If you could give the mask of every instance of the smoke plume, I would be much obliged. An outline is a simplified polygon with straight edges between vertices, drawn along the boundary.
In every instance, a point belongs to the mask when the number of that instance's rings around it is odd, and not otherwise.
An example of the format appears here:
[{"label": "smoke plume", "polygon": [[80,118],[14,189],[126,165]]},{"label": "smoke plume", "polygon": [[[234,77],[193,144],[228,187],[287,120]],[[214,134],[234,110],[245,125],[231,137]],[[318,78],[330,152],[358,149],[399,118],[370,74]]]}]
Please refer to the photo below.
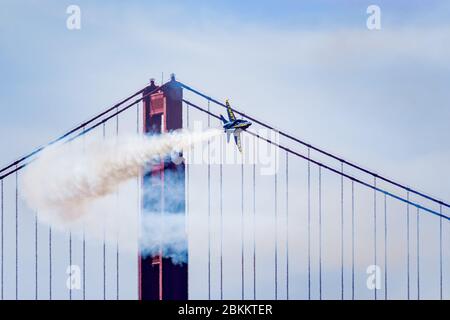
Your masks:
[{"label": "smoke plume", "polygon": [[[196,144],[221,134],[221,130],[208,130],[201,132],[178,131],[152,136],[135,135],[103,140],[87,144],[78,139],[73,142],[47,147],[37,159],[27,166],[22,177],[23,195],[29,207],[36,212],[40,221],[60,230],[73,232],[82,231],[90,238],[105,238],[117,241],[118,233],[122,233],[123,239],[136,239],[136,234],[141,229],[140,245],[143,252],[153,255],[159,246],[162,235],[160,230],[161,216],[152,212],[143,213],[140,222],[143,228],[137,227],[137,218],[129,216],[132,209],[125,207],[121,208],[114,196],[121,184],[141,174],[143,167],[158,163]],[[180,238],[167,240],[167,252],[185,250],[179,246],[185,230],[181,230],[183,216],[177,218],[170,214],[164,223],[169,228],[176,228]],[[141,191],[151,196],[153,189],[146,187]],[[125,243],[124,247],[133,247],[133,243]]]}]

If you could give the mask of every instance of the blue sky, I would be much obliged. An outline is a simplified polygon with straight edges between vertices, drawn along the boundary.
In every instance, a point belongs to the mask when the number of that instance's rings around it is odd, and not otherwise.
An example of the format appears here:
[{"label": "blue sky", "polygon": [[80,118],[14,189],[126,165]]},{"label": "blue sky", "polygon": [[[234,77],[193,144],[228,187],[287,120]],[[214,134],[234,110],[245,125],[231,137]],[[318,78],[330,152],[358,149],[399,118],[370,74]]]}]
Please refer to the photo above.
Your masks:
[{"label": "blue sky", "polygon": [[[450,38],[449,3],[445,1],[189,1],[164,2],[136,1],[2,1],[0,11],[0,166],[5,165],[70,128],[145,85],[152,76],[159,81],[162,71],[166,78],[172,71],[181,80],[219,99],[229,98],[247,112],[316,145],[397,180],[443,199],[450,200],[449,140],[450,96]],[[369,31],[366,27],[366,7],[375,3],[381,7],[381,31]],[[66,7],[75,3],[81,7],[81,30],[69,31],[66,27]]]},{"label": "blue sky", "polygon": [[[382,31],[370,31],[365,28],[367,1],[287,1],[278,3],[252,2],[206,1],[202,2],[176,1],[166,4],[146,2],[78,2],[82,11],[82,30],[70,31],[65,28],[67,1],[29,2],[5,1],[0,12],[0,61],[1,75],[0,98],[2,135],[14,136],[14,140],[2,139],[1,164],[5,164],[64,131],[145,84],[150,77],[160,78],[161,73],[176,72],[179,78],[221,98],[229,97],[263,118],[271,117],[275,125],[285,128],[308,140],[371,168],[398,175],[399,179],[448,198],[448,191],[436,185],[434,167],[423,176],[435,177],[430,181],[396,171],[397,160],[404,164],[432,157],[442,165],[447,151],[442,149],[449,136],[446,121],[448,96],[447,91],[448,77],[448,4],[444,1],[384,1],[378,2],[382,10]],[[278,113],[273,117],[269,105],[274,102],[274,95],[263,96],[260,86],[268,86],[283,95]],[[341,126],[342,121],[348,121],[352,126]],[[325,132],[326,127],[333,132],[332,137]],[[291,121],[293,112],[298,122]]]}]

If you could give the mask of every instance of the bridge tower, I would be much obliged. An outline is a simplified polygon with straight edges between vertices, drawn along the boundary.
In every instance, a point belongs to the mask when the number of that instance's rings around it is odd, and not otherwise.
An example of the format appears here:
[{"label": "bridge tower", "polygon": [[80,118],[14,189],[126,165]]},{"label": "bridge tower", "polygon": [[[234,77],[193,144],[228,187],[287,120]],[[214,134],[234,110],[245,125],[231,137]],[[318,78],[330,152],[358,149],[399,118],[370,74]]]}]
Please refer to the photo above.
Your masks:
[{"label": "bridge tower", "polygon": [[[159,165],[155,165],[144,174],[142,180],[142,215],[152,213],[185,215],[185,166],[183,162],[179,164],[161,161]],[[162,246],[158,254],[153,256],[139,256],[139,299],[144,300],[183,300],[188,298],[188,263],[175,263],[169,258],[165,258],[162,252]],[[182,128],[182,100],[183,92],[173,74],[170,81],[158,89],[153,80],[143,93],[145,97],[143,101],[143,131],[147,134],[158,134]],[[174,198],[173,192],[181,193]],[[146,190],[151,190],[150,196]],[[148,95],[151,91],[155,93]],[[187,236],[186,238],[186,249],[187,247]]]}]

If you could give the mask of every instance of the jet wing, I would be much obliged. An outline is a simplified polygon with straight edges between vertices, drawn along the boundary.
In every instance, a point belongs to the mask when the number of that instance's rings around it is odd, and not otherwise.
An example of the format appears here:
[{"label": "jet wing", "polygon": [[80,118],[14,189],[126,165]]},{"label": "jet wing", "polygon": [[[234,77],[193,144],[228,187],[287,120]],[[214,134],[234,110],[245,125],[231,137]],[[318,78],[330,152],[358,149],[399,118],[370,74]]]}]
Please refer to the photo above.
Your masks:
[{"label": "jet wing", "polygon": [[226,101],[227,111],[229,119],[229,121],[233,121],[237,119],[236,118],[234,114],[228,101]]},{"label": "jet wing", "polygon": [[235,142],[237,146],[239,151],[242,153],[241,141],[240,134],[239,132],[238,134],[234,135]]},{"label": "jet wing", "polygon": [[247,125],[247,123],[241,123],[233,126],[235,127],[233,128],[239,128],[243,127]]}]

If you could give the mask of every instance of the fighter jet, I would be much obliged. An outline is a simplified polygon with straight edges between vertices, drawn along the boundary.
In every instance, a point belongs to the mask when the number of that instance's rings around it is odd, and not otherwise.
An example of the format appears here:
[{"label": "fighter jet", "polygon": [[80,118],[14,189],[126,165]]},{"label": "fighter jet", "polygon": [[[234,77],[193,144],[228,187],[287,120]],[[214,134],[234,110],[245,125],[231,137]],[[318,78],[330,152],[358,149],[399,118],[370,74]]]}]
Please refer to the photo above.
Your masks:
[{"label": "fighter jet", "polygon": [[226,102],[226,106],[229,120],[226,120],[223,115],[220,115],[220,119],[222,120],[224,130],[227,134],[227,142],[229,142],[231,134],[233,134],[235,142],[240,152],[242,152],[240,133],[247,128],[253,124],[247,120],[241,119],[236,119],[227,98]]}]

